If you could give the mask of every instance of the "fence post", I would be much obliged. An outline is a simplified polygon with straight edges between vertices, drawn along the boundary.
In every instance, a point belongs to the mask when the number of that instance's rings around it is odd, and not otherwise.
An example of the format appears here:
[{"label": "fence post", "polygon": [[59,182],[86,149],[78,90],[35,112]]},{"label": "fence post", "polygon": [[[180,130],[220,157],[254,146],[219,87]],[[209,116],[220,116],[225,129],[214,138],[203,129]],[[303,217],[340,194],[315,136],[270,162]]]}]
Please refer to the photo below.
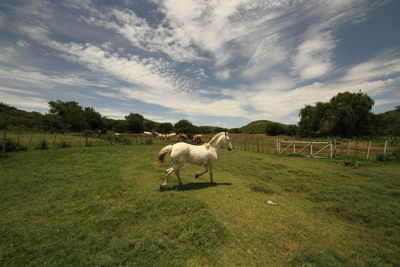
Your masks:
[{"label": "fence post", "polygon": [[385,140],[384,149],[384,157],[386,156],[387,146],[387,142],[389,141]]},{"label": "fence post", "polygon": [[256,139],[257,151],[258,154],[260,152],[259,147],[259,141],[260,140]]},{"label": "fence post", "polygon": [[18,131],[17,139],[17,143],[16,144],[18,152],[19,150],[19,146],[21,133],[19,132]]},{"label": "fence post", "polygon": [[336,159],[337,147],[337,142],[335,138],[334,140],[334,146],[333,151],[333,155]]},{"label": "fence post", "polygon": [[279,140],[278,143],[278,151],[280,155],[281,153],[281,140]]},{"label": "fence post", "polygon": [[312,158],[313,154],[313,142],[311,142],[310,147],[310,155]]},{"label": "fence post", "polygon": [[2,148],[2,152],[5,153],[6,151],[7,133],[6,129],[4,129],[3,133]]},{"label": "fence post", "polygon": [[351,150],[351,141],[349,138],[348,143],[347,155],[350,156]]},{"label": "fence post", "polygon": [[370,152],[371,144],[371,140],[369,140],[367,152],[367,159],[371,158],[370,157]]},{"label": "fence post", "polygon": [[296,152],[296,141],[294,141],[293,144],[293,154],[297,153]]},{"label": "fence post", "polygon": [[333,142],[331,142],[330,147],[330,157],[332,160],[333,156]]},{"label": "fence post", "polygon": [[57,136],[57,133],[54,134],[53,145],[53,149],[55,149],[55,145]]}]

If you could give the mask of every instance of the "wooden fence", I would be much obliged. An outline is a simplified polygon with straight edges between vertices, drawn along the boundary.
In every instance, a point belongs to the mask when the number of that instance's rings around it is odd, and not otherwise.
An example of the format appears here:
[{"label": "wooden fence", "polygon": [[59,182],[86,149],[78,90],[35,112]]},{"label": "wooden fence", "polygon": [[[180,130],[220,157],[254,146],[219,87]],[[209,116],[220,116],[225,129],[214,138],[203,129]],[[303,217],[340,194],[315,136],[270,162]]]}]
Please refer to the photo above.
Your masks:
[{"label": "wooden fence", "polygon": [[261,153],[270,153],[294,155],[298,155],[316,158],[333,158],[341,156],[345,156],[363,158],[369,159],[373,156],[377,157],[379,154],[385,157],[392,153],[395,149],[399,149],[399,142],[393,142],[393,140],[398,140],[398,138],[377,140],[367,140],[347,139],[335,140],[335,139],[327,141],[319,140],[312,141],[308,140],[287,140],[259,135],[253,135],[256,137],[251,137],[251,135],[233,135],[232,138],[235,149]]}]

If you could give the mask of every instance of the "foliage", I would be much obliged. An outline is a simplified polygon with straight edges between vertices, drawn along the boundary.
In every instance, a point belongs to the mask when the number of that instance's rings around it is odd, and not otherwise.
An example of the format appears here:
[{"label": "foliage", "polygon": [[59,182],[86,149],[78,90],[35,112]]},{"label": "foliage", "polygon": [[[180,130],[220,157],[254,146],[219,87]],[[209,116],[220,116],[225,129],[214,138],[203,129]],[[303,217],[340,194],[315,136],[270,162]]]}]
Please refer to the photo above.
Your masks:
[{"label": "foliage", "polygon": [[183,119],[174,124],[174,131],[177,133],[183,133],[190,134],[194,134],[196,131],[195,127],[190,121],[186,120]]},{"label": "foliage", "polygon": [[5,152],[14,152],[27,151],[27,147],[20,144],[13,140],[9,138],[5,138],[7,139],[1,139],[2,141],[0,144],[0,151]]},{"label": "foliage", "polygon": [[367,136],[375,133],[374,128],[375,121],[371,109],[374,104],[374,100],[366,94],[361,92],[353,93],[348,92],[340,93],[335,96],[327,103],[319,102],[314,105],[316,106],[307,105],[299,111],[300,118],[299,127],[299,132],[302,136],[323,135],[347,137],[360,136]]},{"label": "foliage", "polygon": [[156,131],[158,125],[159,124],[155,122],[150,120],[144,119],[143,123],[143,127],[144,131]]},{"label": "foliage", "polygon": [[3,129],[7,128],[9,129],[13,128],[26,129],[30,129],[39,130],[46,129],[46,120],[44,116],[38,112],[29,112],[17,109],[17,108],[1,103],[0,104],[0,128]]},{"label": "foliage", "polygon": [[170,123],[161,123],[156,127],[156,131],[162,133],[171,133],[173,130],[174,129],[172,124]]},{"label": "foliage", "polygon": [[35,148],[38,150],[45,150],[49,149],[49,147],[47,142],[44,137]]},{"label": "foliage", "polygon": [[395,159],[396,161],[400,162],[400,146],[399,146],[391,153],[390,157]]},{"label": "foliage", "polygon": [[267,125],[266,130],[266,134],[271,136],[275,136],[284,134],[284,129],[283,125],[282,125],[278,123],[271,123]]},{"label": "foliage", "polygon": [[[259,121],[254,121],[240,128],[233,130],[237,133],[258,134],[265,134],[273,136],[280,135],[295,135],[297,130],[297,126],[295,125],[289,125],[270,121],[266,120],[257,120]],[[235,133],[231,131],[230,129],[230,132]]]},{"label": "foliage", "polygon": [[125,117],[125,119],[127,123],[127,128],[129,132],[136,133],[142,133],[144,129],[144,118],[142,115],[135,113],[130,113],[129,115]]}]

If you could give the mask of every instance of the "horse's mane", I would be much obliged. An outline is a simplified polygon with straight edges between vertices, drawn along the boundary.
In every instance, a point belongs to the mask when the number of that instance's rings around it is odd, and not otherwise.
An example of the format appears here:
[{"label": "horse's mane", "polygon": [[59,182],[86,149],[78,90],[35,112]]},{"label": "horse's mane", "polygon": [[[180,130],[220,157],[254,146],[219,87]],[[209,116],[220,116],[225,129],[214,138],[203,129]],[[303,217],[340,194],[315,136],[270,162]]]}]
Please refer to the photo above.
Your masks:
[{"label": "horse's mane", "polygon": [[213,136],[211,140],[208,142],[210,145],[213,145],[218,139],[221,135],[225,135],[225,132],[221,132]]}]

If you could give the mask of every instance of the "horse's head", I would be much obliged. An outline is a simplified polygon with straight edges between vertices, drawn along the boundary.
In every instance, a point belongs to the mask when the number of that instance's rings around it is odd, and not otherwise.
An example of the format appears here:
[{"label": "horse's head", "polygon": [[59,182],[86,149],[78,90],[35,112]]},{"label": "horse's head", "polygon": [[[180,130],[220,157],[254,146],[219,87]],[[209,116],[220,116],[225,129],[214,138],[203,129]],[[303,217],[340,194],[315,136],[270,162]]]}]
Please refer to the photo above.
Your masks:
[{"label": "horse's head", "polygon": [[228,132],[225,132],[224,139],[224,143],[227,144],[228,151],[231,151],[233,149],[233,145],[231,144],[231,140],[228,135]]}]

